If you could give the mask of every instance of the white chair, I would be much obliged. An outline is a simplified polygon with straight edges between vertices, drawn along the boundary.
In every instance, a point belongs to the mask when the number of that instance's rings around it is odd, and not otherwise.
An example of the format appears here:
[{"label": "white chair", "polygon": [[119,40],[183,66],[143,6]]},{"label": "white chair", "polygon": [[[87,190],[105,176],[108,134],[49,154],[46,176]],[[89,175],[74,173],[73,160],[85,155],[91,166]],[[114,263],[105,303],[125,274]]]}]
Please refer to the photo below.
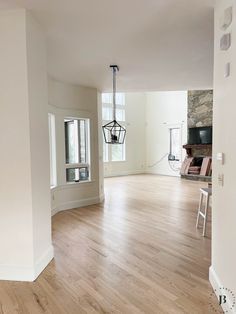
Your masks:
[{"label": "white chair", "polygon": [[[203,219],[203,229],[202,236],[205,236],[206,232],[206,226],[208,214],[209,203],[210,197],[212,194],[212,188],[200,188],[200,199],[199,204],[197,217],[196,228],[198,228],[200,215]],[[205,206],[203,206],[203,201],[205,197]]]}]

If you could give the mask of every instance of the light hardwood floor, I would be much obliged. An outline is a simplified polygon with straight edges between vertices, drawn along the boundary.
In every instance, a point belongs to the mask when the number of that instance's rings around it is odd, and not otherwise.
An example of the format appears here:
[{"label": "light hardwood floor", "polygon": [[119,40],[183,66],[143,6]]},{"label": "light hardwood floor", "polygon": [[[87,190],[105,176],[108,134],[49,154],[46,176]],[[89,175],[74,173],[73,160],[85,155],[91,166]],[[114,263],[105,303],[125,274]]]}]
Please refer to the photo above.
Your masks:
[{"label": "light hardwood floor", "polygon": [[211,289],[208,279],[208,271],[210,264],[210,223],[207,229],[208,238],[201,237],[201,230],[195,230],[196,212],[199,196],[199,188],[207,184],[182,180],[178,178],[165,177],[150,175],[137,175],[124,177],[105,179],[106,201],[102,204],[67,211],[59,213],[53,217],[53,240],[55,251],[55,258],[34,283],[8,282],[0,282],[0,313],[28,313],[32,314],[43,313],[66,313],[70,314],[79,313],[122,313],[126,314],[139,313],[186,313],[190,314],[199,313],[211,313],[209,305],[210,301],[217,307],[217,299],[210,300]]}]

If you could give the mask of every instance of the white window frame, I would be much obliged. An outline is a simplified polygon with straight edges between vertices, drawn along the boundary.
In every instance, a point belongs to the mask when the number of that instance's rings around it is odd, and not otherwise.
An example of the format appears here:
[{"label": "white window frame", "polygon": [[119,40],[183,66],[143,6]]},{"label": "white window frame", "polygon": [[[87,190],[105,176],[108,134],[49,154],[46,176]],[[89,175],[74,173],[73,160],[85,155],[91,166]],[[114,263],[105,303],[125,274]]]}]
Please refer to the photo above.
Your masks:
[{"label": "white window frame", "polygon": [[[170,130],[173,129],[179,129],[180,131],[180,141],[179,145],[180,153],[180,159],[179,161],[175,161],[180,164],[181,164],[183,160],[183,147],[182,149],[183,142],[182,144],[183,140],[183,124],[167,124],[167,126],[169,133],[169,141],[170,139]],[[170,153],[172,153],[171,151]]]},{"label": "white window frame", "polygon": [[[74,116],[65,116],[63,120],[64,130],[64,135],[65,155],[65,180],[66,184],[75,184],[83,182],[90,182],[91,180],[91,152],[90,154],[91,149],[90,144],[90,120],[89,118],[85,118]],[[65,128],[65,124],[66,120],[81,120],[86,121],[86,134],[85,139],[86,143],[85,147],[86,151],[86,162],[84,163],[79,162],[75,163],[67,163],[66,160],[66,141]],[[74,169],[76,168],[87,168],[89,172],[89,176],[87,180],[75,181],[73,182],[67,181],[66,174],[66,170],[69,169]],[[78,139],[78,147],[79,145],[79,137]],[[78,159],[79,161],[79,157],[78,155]]]}]

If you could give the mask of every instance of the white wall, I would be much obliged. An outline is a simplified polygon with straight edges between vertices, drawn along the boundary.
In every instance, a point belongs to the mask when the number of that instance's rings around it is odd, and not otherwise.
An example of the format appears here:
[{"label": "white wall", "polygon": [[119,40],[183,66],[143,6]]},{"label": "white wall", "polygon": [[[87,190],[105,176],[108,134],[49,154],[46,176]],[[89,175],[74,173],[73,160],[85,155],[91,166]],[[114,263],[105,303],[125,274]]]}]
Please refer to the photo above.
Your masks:
[{"label": "white wall", "polygon": [[51,199],[49,186],[50,178],[49,152],[48,137],[48,120],[47,111],[48,107],[47,78],[46,50],[45,39],[37,23],[27,11],[26,17],[27,51],[28,75],[28,99],[30,104],[29,108],[30,124],[30,141],[31,163],[32,204],[33,206],[33,222],[34,244],[34,258],[37,262],[42,256],[46,254],[47,250],[51,250],[51,216],[50,205]]},{"label": "white wall", "polygon": [[[230,288],[236,295],[236,254],[235,250],[236,236],[236,183],[235,178],[236,150],[236,123],[235,125],[236,109],[235,103],[236,95],[235,89],[236,83],[236,21],[236,3],[232,0],[218,0],[216,4],[215,17],[215,55],[214,78],[214,101],[213,120],[214,130],[213,153],[213,191],[212,244],[212,266],[210,270],[210,279],[213,286],[217,288],[221,287]],[[220,38],[224,33],[219,26],[219,21],[225,9],[233,5],[233,22],[227,31],[232,33],[232,45],[228,51],[220,51],[219,46]],[[231,73],[230,77],[224,79],[224,67],[227,62],[231,62]],[[225,155],[225,164],[223,165],[216,161],[216,152],[223,152]],[[218,175],[224,174],[224,185],[220,186],[218,182]]]},{"label": "white wall", "polygon": [[99,91],[97,94],[97,105],[98,111],[97,115],[98,121],[98,146],[99,166],[99,195],[100,201],[103,201],[104,199],[104,172],[103,153],[103,144],[104,138],[103,140],[102,124],[103,126],[102,117],[102,103],[101,94]]},{"label": "white wall", "polygon": [[[167,156],[159,163],[155,167],[150,167],[169,152],[169,127],[181,126],[182,132],[182,145],[187,142],[187,91],[171,92],[125,93],[126,102],[125,108],[126,110],[126,126],[127,130],[126,145],[126,160],[121,162],[104,162],[104,176],[128,175],[129,174],[148,173],[177,176],[179,175],[179,171],[173,171],[170,167],[168,161]],[[182,150],[182,159],[185,155],[185,150]],[[180,166],[175,164],[174,167]]]},{"label": "white wall", "polygon": [[[152,167],[153,165],[169,152],[169,127],[173,127],[177,126],[182,128],[182,144],[181,146],[187,142],[187,91],[174,91],[172,92],[159,92],[147,93],[146,118],[147,123],[146,130],[147,166],[146,170],[148,173],[152,173],[164,175],[179,175],[179,172],[173,171],[170,167],[168,161],[167,156],[159,163]],[[184,158],[185,152],[182,150]]]},{"label": "white wall", "polygon": [[[97,203],[103,199],[103,182],[98,177],[102,178],[101,165],[101,158],[99,159],[99,155],[98,114],[98,94],[96,89],[78,86],[57,81],[49,77],[48,83],[49,101],[49,107],[48,111],[55,114],[56,128],[56,142],[57,164],[57,186],[52,189],[52,208],[53,214],[61,210],[69,209],[92,204]],[[64,118],[69,116],[85,118],[90,118],[90,129],[91,169],[91,182],[66,183],[65,160],[64,122]]]},{"label": "white wall", "polygon": [[50,191],[49,186],[49,156],[47,124],[47,92],[46,57],[44,39],[39,26],[24,9],[14,11],[0,11],[0,45],[1,49],[0,68],[0,105],[1,127],[0,137],[1,153],[0,174],[0,212],[1,216],[0,223],[0,279],[33,281],[53,257],[53,249],[51,243]]},{"label": "white wall", "polygon": [[146,97],[145,93],[125,93],[126,127],[127,131],[126,142],[126,160],[121,162],[104,162],[104,175],[109,176],[124,175],[141,173],[145,172],[146,160],[146,156],[145,150],[146,146],[145,125],[145,115]]}]

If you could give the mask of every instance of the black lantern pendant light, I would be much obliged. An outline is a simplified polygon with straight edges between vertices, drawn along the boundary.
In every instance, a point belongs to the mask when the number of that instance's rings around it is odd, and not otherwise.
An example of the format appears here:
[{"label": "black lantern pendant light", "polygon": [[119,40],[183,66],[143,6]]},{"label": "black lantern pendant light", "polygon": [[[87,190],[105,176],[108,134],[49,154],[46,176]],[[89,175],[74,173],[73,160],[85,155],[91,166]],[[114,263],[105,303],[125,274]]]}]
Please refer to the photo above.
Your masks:
[{"label": "black lantern pendant light", "polygon": [[119,67],[116,65],[110,65],[110,68],[112,68],[113,74],[113,120],[102,127],[105,141],[108,144],[123,144],[125,139],[126,133],[126,129],[123,128],[116,120],[116,72],[119,71]]}]

